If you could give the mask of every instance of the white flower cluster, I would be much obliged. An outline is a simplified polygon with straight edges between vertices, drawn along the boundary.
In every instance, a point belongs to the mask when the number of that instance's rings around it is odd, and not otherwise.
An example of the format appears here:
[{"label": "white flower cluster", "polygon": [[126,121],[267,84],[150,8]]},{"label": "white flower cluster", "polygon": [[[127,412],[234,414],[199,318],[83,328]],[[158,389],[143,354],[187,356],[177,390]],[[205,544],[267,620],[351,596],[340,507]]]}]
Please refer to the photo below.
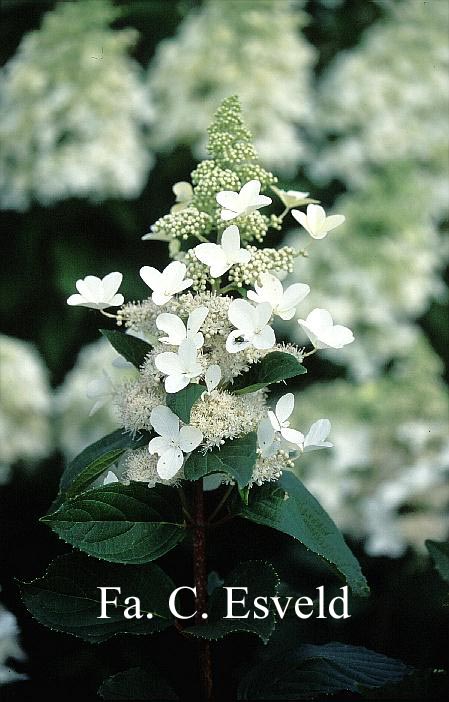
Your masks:
[{"label": "white flower cluster", "polygon": [[25,36],[16,53],[2,70],[0,86],[0,203],[4,208],[25,210],[34,199],[45,205],[70,197],[81,197],[97,200],[113,197],[134,197],[140,193],[153,160],[146,143],[146,131],[153,119],[153,110],[139,65],[126,54],[135,41],[136,33],[133,29],[111,30],[108,25],[117,17],[117,10],[106,0],[85,0],[81,2],[59,3],[54,10],[45,14],[41,28]]},{"label": "white flower cluster", "polygon": [[11,666],[10,660],[22,661],[25,659],[25,655],[18,641],[19,630],[15,616],[0,604],[0,686],[20,680],[26,679],[26,675],[16,672]]},{"label": "white flower cluster", "polygon": [[370,26],[358,46],[339,55],[322,79],[314,115],[314,123],[319,131],[332,135],[333,139],[312,164],[313,177],[328,180],[335,176],[354,186],[362,185],[373,167],[381,167],[393,160],[411,162],[433,172],[436,178],[433,196],[443,207],[447,207],[447,156],[449,145],[449,132],[447,128],[449,81],[449,48],[447,40],[449,21],[449,5],[445,2],[395,2],[389,3],[390,16]]},{"label": "white flower cluster", "polygon": [[[124,305],[116,316],[104,310],[121,304],[121,274],[116,271],[101,279],[92,275],[76,282],[78,293],[69,297],[68,304],[90,307],[128,327],[128,332],[142,336],[151,343],[136,377],[111,390],[120,425],[133,434],[145,430],[157,434],[149,441],[148,452],[134,451],[104,477],[107,482],[118,480],[145,480],[150,486],[159,481],[169,484],[181,480],[186,458],[194,451],[220,450],[224,443],[254,432],[258,439],[258,453],[251,484],[277,479],[284,468],[292,469],[292,459],[303,452],[333,446],[326,440],[331,427],[328,420],[317,420],[306,435],[288,426],[294,407],[294,397],[290,392],[279,399],[274,412],[269,409],[266,388],[242,395],[233,393],[235,380],[271,352],[277,350],[301,360],[320,348],[342,348],[354,340],[349,328],[334,324],[329,311],[317,308],[305,320],[297,319],[314,346],[308,354],[292,345],[278,344],[272,324],[276,316],[285,321],[295,318],[298,306],[310,292],[309,285],[296,282],[286,287],[269,269],[261,271],[252,291],[238,287],[232,277],[232,268],[250,266],[254,248],[246,245],[240,231],[248,217],[272,203],[271,197],[260,194],[262,182],[253,177],[237,190],[216,190],[212,203],[208,184],[207,206],[214,211],[216,242],[199,237],[201,243],[190,247],[190,255],[204,266],[208,290],[196,293],[188,292],[194,283],[181,253],[161,271],[151,266],[142,266],[139,274],[151,291],[151,300]],[[273,177],[258,166],[246,127],[242,124],[238,100],[231,98],[218,109],[216,121],[209,131],[216,153],[227,153],[231,165],[242,168],[241,153],[249,154],[251,173],[258,172],[270,183]],[[307,200],[304,193],[290,193],[274,189],[286,207],[280,221],[294,207],[309,203],[306,216],[297,209],[292,212],[312,237],[321,238],[344,221],[342,216],[327,217],[323,209]],[[193,404],[189,422],[182,422],[172,408],[173,396],[200,382],[200,398]],[[107,394],[102,385],[94,398],[101,403]],[[196,185],[188,195],[196,197]],[[186,211],[178,208],[173,218]]]},{"label": "white flower cluster", "polygon": [[[391,358],[409,354],[418,333],[414,320],[426,311],[432,298],[441,298],[444,293],[441,271],[449,257],[449,246],[446,238],[439,233],[429,207],[431,198],[430,185],[413,167],[402,164],[392,164],[381,173],[371,175],[362,191],[341,195],[335,207],[346,212],[346,225],[328,236],[325,246],[318,242],[307,259],[301,257],[295,258],[294,278],[307,275],[320,280],[319,289],[313,290],[308,299],[311,307],[324,307],[330,304],[340,320],[354,330],[358,342],[348,354],[344,349],[336,360],[347,364],[353,376],[360,379],[378,374]],[[299,245],[298,230],[289,235],[287,243]]]},{"label": "white flower cluster", "polygon": [[53,439],[51,429],[52,400],[47,370],[40,356],[34,347],[28,342],[4,335],[0,335],[0,395],[1,399],[0,410],[0,485],[10,478],[10,469],[18,460],[29,466],[46,457],[53,449]]},{"label": "white flower cluster", "polygon": [[115,394],[115,386],[126,381],[132,382],[131,378],[138,372],[129,368],[124,369],[117,363],[118,355],[106,339],[100,339],[82,348],[72,369],[67,374],[61,386],[56,390],[54,398],[57,439],[58,446],[67,460],[71,460],[87,446],[120,426],[111,401]]},{"label": "white flower cluster", "polygon": [[303,3],[286,0],[207,0],[199,10],[192,10],[181,24],[176,36],[161,43],[149,68],[148,80],[158,117],[151,134],[152,146],[157,150],[169,150],[176,144],[192,145],[196,156],[204,157],[206,129],[218,103],[230,94],[238,93],[245,109],[257,149],[266,165],[287,174],[294,172],[304,157],[304,149],[299,130],[310,114],[309,84],[314,51],[299,31],[307,19],[301,8]]},{"label": "white flower cluster", "polygon": [[422,336],[417,341],[408,360],[400,363],[386,376],[356,384],[342,380],[317,384],[301,392],[294,417],[296,422],[303,424],[312,419],[311,412],[333,416],[332,431],[335,449],[323,457],[318,453],[305,456],[297,469],[301,478],[342,530],[354,537],[363,540],[366,551],[371,555],[400,556],[410,547],[424,552],[424,539],[442,540],[448,536],[449,496],[449,412],[446,389],[440,378],[441,363]]}]

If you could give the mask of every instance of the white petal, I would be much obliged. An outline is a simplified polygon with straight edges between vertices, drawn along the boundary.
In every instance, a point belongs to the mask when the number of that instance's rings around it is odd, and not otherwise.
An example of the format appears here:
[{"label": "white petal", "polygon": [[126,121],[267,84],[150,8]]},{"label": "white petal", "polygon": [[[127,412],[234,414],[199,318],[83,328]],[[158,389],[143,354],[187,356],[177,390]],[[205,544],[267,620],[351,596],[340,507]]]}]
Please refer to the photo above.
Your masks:
[{"label": "white petal", "polygon": [[153,267],[145,266],[140,269],[139,273],[142,279],[152,290],[156,290],[162,287],[162,275],[160,271]]},{"label": "white petal", "polygon": [[170,408],[164,405],[159,405],[152,410],[150,416],[150,421],[156,433],[166,438],[177,442],[179,434],[179,417],[175,414],[174,414]]},{"label": "white petal", "polygon": [[121,284],[123,279],[123,275],[119,272],[112,272],[105,276],[102,280],[103,288],[105,296],[105,300],[111,299],[117,292]]},{"label": "white petal", "polygon": [[180,345],[178,351],[178,356],[180,360],[180,366],[182,367],[183,371],[188,372],[192,371],[196,373],[197,369],[197,355],[198,351],[193,340],[191,339],[185,339]]},{"label": "white petal", "polygon": [[160,477],[166,480],[170,479],[176,475],[182,467],[184,459],[181,449],[171,448],[163,453],[160,457],[157,464],[157,471]]},{"label": "white petal", "polygon": [[327,340],[328,345],[334,348],[338,349],[354,341],[354,336],[351,330],[345,326],[339,325],[335,325],[332,329]]},{"label": "white petal", "polygon": [[184,453],[189,453],[197,448],[201,443],[203,439],[203,434],[198,428],[188,425],[182,427],[180,431],[179,442],[180,447]]},{"label": "white petal", "polygon": [[197,259],[208,266],[212,266],[216,256],[222,253],[220,246],[214,243],[202,243],[194,247],[194,253]]},{"label": "white petal", "polygon": [[171,300],[173,296],[173,294],[167,294],[162,292],[158,290],[154,291],[153,290],[152,297],[151,295],[153,301],[156,305],[161,306],[165,304]]},{"label": "white petal", "polygon": [[170,375],[165,378],[165,384],[164,382],[166,392],[170,394],[178,392],[183,389],[189,385],[190,379],[187,375],[183,374],[173,374],[175,375]]},{"label": "white petal", "polygon": [[148,450],[150,454],[157,454],[161,455],[170,448],[172,448],[173,444],[170,440],[165,437],[159,436],[151,439],[148,445]]},{"label": "white petal", "polygon": [[107,306],[111,307],[112,306],[120,306],[124,303],[124,298],[122,294],[115,294],[109,301]]},{"label": "white petal", "polygon": [[258,208],[262,207],[267,206],[272,203],[272,199],[270,197],[263,195],[259,195],[254,201],[254,205]]},{"label": "white petal", "polygon": [[301,319],[297,319],[298,323],[302,328],[315,348],[319,349],[324,347],[327,345],[322,343],[314,331],[308,326],[306,321]]},{"label": "white petal", "polygon": [[236,255],[235,258],[234,263],[242,264],[244,265],[248,263],[252,258],[252,256],[251,252],[245,249],[240,249]]},{"label": "white petal", "polygon": [[224,221],[229,221],[235,218],[240,214],[231,210],[226,209],[222,209],[221,214],[221,219]]},{"label": "white petal", "polygon": [[252,342],[253,346],[257,349],[268,349],[273,347],[276,342],[275,334],[273,330],[270,326],[265,326],[261,331],[253,336]]},{"label": "white petal", "polygon": [[164,352],[157,355],[154,360],[155,365],[158,370],[162,373],[166,375],[171,375],[181,373],[183,372],[183,366],[181,365],[181,361],[178,354],[173,352]]},{"label": "white petal", "polygon": [[219,278],[231,268],[231,264],[227,262],[225,254],[220,247],[220,252],[217,256],[217,259],[212,264],[210,268],[210,274],[212,278]]},{"label": "white petal", "polygon": [[185,276],[186,272],[186,265],[179,261],[172,261],[164,270],[162,274],[164,282],[164,290],[168,292],[169,291],[177,291]]},{"label": "white petal", "polygon": [[231,225],[224,230],[221,239],[221,246],[225,254],[226,258],[229,262],[233,260],[240,248],[240,236],[238,227],[235,225]]},{"label": "white petal", "polygon": [[202,306],[191,312],[188,318],[187,325],[187,330],[188,336],[195,336],[199,331],[207,316],[209,312],[208,307]]},{"label": "white petal", "polygon": [[261,330],[269,321],[272,315],[273,308],[269,302],[264,302],[256,305],[254,312],[256,323],[256,329]]},{"label": "white petal", "polygon": [[221,207],[234,212],[238,212],[237,211],[239,200],[239,194],[234,191],[220,191],[216,196],[216,200]]},{"label": "white petal", "polygon": [[292,307],[296,307],[310,292],[310,287],[305,284],[298,283],[289,286],[285,291],[283,295],[281,305],[280,305],[282,309],[288,309]]},{"label": "white petal", "polygon": [[281,426],[278,419],[276,415],[272,410],[268,410],[267,414],[270,422],[274,430],[274,431],[278,432],[281,430]]},{"label": "white petal", "polygon": [[293,393],[285,393],[277,402],[275,412],[278,419],[281,424],[285,422],[291,415],[294,409],[295,400]]},{"label": "white petal", "polygon": [[160,313],[156,319],[156,325],[158,329],[167,333],[169,336],[160,338],[161,341],[174,345],[179,345],[186,337],[186,328],[181,318],[174,314],[168,313]]},{"label": "white petal", "polygon": [[302,448],[304,440],[304,435],[299,431],[293,429],[287,428],[281,428],[281,435],[285,440]]},{"label": "white petal", "polygon": [[179,181],[173,185],[172,190],[175,196],[177,201],[182,203],[192,199],[193,195],[193,189],[190,183],[185,181]]},{"label": "white petal", "polygon": [[220,366],[216,364],[211,364],[207,369],[205,375],[205,379],[207,390],[209,393],[217,387],[221,379],[222,374]]},{"label": "white petal", "polygon": [[251,205],[255,199],[259,196],[261,185],[260,181],[256,179],[251,180],[244,184],[240,191],[239,196],[239,204],[243,208]]},{"label": "white petal", "polygon": [[84,297],[80,294],[72,294],[67,300],[67,304],[72,306],[77,305],[81,305],[86,306],[86,302]]},{"label": "white petal", "polygon": [[308,446],[320,444],[327,439],[331,429],[331,422],[327,419],[320,419],[312,424],[306,436],[304,443],[304,450]]},{"label": "white petal", "polygon": [[267,417],[260,421],[257,430],[258,446],[261,451],[262,457],[269,457],[275,450],[274,441],[275,443],[275,432],[270,419]]},{"label": "white petal", "polygon": [[103,480],[103,484],[104,486],[110,484],[119,482],[119,481],[117,477],[113,471],[109,470],[108,471],[108,472],[106,476],[105,476]]},{"label": "white petal", "polygon": [[328,232],[339,226],[344,223],[345,219],[345,216],[341,215],[333,215],[326,218],[325,225],[326,232]]},{"label": "white petal", "polygon": [[305,229],[310,233],[309,225],[308,220],[306,214],[299,210],[293,209],[291,213],[295,220]]},{"label": "white petal", "polygon": [[307,207],[307,219],[310,227],[309,231],[315,235],[320,233],[322,229],[326,219],[326,214],[324,209],[320,205],[310,204]]},{"label": "white petal", "polygon": [[228,315],[229,321],[238,329],[252,332],[255,328],[255,322],[256,308],[247,301],[242,299],[236,299],[231,302],[229,306]]},{"label": "white petal", "polygon": [[310,312],[306,320],[307,325],[312,329],[317,331],[327,330],[333,327],[333,320],[331,314],[327,310],[320,308],[316,308]]}]

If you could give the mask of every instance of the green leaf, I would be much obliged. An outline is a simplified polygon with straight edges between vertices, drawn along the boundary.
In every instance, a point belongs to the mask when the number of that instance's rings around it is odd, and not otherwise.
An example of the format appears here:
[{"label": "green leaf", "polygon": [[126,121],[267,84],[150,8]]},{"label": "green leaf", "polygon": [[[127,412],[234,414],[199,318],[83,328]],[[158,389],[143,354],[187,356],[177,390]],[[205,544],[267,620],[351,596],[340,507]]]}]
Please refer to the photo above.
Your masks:
[{"label": "green leaf", "polygon": [[63,540],[94,557],[113,562],[129,564],[142,564],[155,560],[169,551],[185,536],[180,510],[174,508],[174,492],[172,488],[160,486],[149,489],[145,484],[132,483],[128,486],[116,483],[91,490],[65,502],[53,513],[42,518]]},{"label": "green leaf", "polygon": [[148,353],[152,350],[152,346],[145,341],[137,337],[115,330],[100,329],[100,331],[108,340],[117,352],[125,358],[129,362],[138,368],[142,365]]},{"label": "green leaf", "polygon": [[[143,566],[127,566],[102,563],[79,553],[70,553],[54,560],[49,566],[44,576],[29,583],[21,583],[21,589],[24,603],[34,618],[42,624],[52,629],[76,636],[92,643],[102,642],[119,633],[136,634],[149,634],[164,630],[175,622],[168,606],[169,597],[175,586],[169,577],[155,564]],[[121,587],[121,593],[115,590],[106,591],[108,601],[117,598],[118,608],[108,604],[106,612],[109,618],[101,618],[101,587]],[[134,599],[125,605],[125,599],[131,596],[140,598],[141,619],[123,617],[126,607],[135,605]],[[152,618],[147,617],[148,612],[152,614]],[[127,613],[135,613],[134,609]]]},{"label": "green leaf", "polygon": [[290,700],[311,699],[317,696],[333,694],[344,691],[359,693],[365,689],[379,688],[387,684],[401,681],[412,670],[402,662],[364,648],[334,642],[323,645],[303,645],[297,649],[285,652],[272,659],[263,660],[247,673],[240,683],[238,691],[238,700]]},{"label": "green leaf", "polygon": [[134,437],[123,429],[118,429],[83,450],[68,466],[63,472],[60,482],[60,490],[71,495],[77,494],[84,489],[122,455],[127,449],[135,449],[145,445],[150,439],[149,433],[143,432]]},{"label": "green leaf", "polygon": [[447,582],[449,582],[449,542],[438,542],[431,540],[426,540],[425,544],[429,553],[433,560],[436,569],[442,578]]},{"label": "green leaf", "polygon": [[190,415],[193,404],[197,401],[203,392],[206,391],[206,387],[199,384],[189,384],[186,388],[176,393],[167,393],[166,398],[166,404],[184,423],[188,424],[190,420]]},{"label": "green leaf", "polygon": [[334,566],[343,577],[356,595],[365,596],[369,595],[369,587],[362,573],[358,562],[345,542],[340,532],[330,517],[300,481],[290,472],[286,471],[275,486],[267,484],[259,488],[253,487],[250,492],[249,506],[241,506],[240,515],[254,522],[273,528],[290,535],[301,542],[304,546],[320,556]]},{"label": "green leaf", "polygon": [[[211,640],[218,640],[232,633],[245,632],[254,634],[260,637],[264,643],[268,641],[275,627],[275,616],[273,604],[268,605],[270,610],[268,616],[262,619],[255,619],[252,615],[254,598],[261,596],[268,598],[276,596],[280,582],[277,574],[270,563],[260,561],[249,561],[236,567],[225,580],[223,586],[214,590],[209,603],[207,623],[187,628],[183,631],[196,637]],[[232,614],[240,616],[249,611],[248,619],[228,619],[224,618],[229,612],[225,587],[238,587],[247,588],[247,594],[242,590],[238,590],[233,593],[233,599],[237,601],[245,598],[246,604],[232,604]]]},{"label": "green leaf", "polygon": [[168,702],[180,699],[166,680],[162,678],[158,670],[148,662],[145,669],[137,667],[120,672],[106,679],[99,688],[98,693],[103,699],[110,700],[151,700],[161,702]]},{"label": "green leaf", "polygon": [[275,351],[266,355],[260,362],[253,364],[248,372],[237,377],[231,389],[232,392],[237,395],[251,393],[263,388],[270,384],[279,382],[295,376],[303,374],[307,372],[306,368],[300,364],[298,360],[291,354],[285,352]]},{"label": "green leaf", "polygon": [[252,432],[242,437],[227,441],[219,448],[215,448],[205,453],[197,451],[190,454],[184,466],[184,475],[187,480],[196,480],[212,473],[225,473],[236,480],[240,489],[246,486],[251,478],[257,456],[256,452],[257,438],[256,433]]}]

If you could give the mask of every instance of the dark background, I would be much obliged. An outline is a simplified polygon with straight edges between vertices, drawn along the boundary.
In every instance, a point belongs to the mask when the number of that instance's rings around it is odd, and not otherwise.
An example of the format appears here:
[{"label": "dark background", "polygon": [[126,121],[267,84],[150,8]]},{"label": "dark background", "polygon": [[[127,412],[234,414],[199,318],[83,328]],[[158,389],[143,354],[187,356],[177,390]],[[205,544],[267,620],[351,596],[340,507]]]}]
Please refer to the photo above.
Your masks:
[{"label": "dark background", "polygon": [[[98,316],[66,305],[66,280],[74,281],[89,269],[101,276],[114,269],[124,273],[124,299],[143,298],[147,291],[135,272],[146,263],[162,267],[167,263],[166,244],[153,244],[158,261],[148,260],[148,244],[139,239],[172,201],[171,184],[188,179],[194,164],[189,149],[179,147],[170,156],[159,158],[139,199],[108,201],[96,206],[80,199],[66,200],[50,208],[34,206],[24,213],[2,212],[1,217],[3,274],[0,283],[3,333],[34,341],[50,369],[52,385],[60,384],[82,345],[98,337]],[[1,700],[35,699],[38,694],[50,699],[94,699],[98,684],[109,675],[147,660],[154,661],[173,683],[178,692],[186,693],[195,686],[195,666],[189,646],[173,642],[173,633],[164,633],[156,638],[118,637],[96,647],[47,629],[34,622],[21,604],[17,581],[38,577],[55,555],[67,552],[69,548],[37,520],[53,500],[64,461],[56,454],[32,475],[18,467],[11,482],[0,489],[0,567],[3,603],[17,616],[28,661],[16,667],[31,676],[29,681],[0,688]],[[287,623],[274,641],[319,642],[337,640],[367,647],[401,659],[422,670],[447,667],[449,608],[447,604],[447,588],[429,564],[410,552],[400,559],[368,558],[359,543],[352,546],[372,587],[372,596],[367,603],[353,602],[351,620],[343,624],[333,621]],[[268,530],[237,521],[216,533],[210,550],[215,554],[210,566],[223,574],[242,558],[260,557],[273,562],[289,585],[300,593],[309,593],[319,583],[331,588],[340,586],[327,568],[320,569],[302,548]],[[317,71],[321,71],[339,50],[357,44],[362,31],[383,13],[376,3],[348,0],[334,9],[317,2],[308,2],[307,10],[313,19],[305,34],[320,51]],[[187,10],[198,3],[132,0],[118,3],[127,13],[115,26],[135,26],[142,35],[134,56],[145,65],[162,37],[171,36]],[[24,33],[39,26],[42,14],[53,7],[53,2],[2,0],[0,58],[3,64],[15,51]],[[222,700],[230,699],[230,689],[243,661],[257,655],[260,645],[252,637],[240,636],[217,645],[217,673],[223,682]],[[392,698],[431,699],[444,698],[445,677],[422,674],[413,682],[412,691],[384,693]],[[446,310],[435,305],[421,322],[446,365],[446,378],[449,366],[448,350],[440,340],[441,322],[447,325]],[[177,582],[190,582],[191,576],[187,552],[179,548],[160,563]],[[308,377],[331,378],[345,372],[322,360],[315,362]],[[329,204],[344,187],[337,183],[315,194]],[[307,177],[300,171],[290,187],[307,190]],[[239,556],[233,549],[239,543]]]}]

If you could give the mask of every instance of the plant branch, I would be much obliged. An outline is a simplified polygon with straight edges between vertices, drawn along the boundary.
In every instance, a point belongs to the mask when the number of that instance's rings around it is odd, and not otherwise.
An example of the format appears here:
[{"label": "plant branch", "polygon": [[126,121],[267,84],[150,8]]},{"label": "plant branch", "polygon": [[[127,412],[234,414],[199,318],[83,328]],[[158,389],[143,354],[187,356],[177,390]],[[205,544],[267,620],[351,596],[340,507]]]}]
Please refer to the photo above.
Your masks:
[{"label": "plant branch", "polygon": [[[206,556],[206,528],[204,508],[204,496],[202,480],[197,480],[194,485],[194,516],[193,539],[194,581],[196,589],[196,624],[204,624],[203,614],[207,613],[207,579]],[[199,664],[204,702],[212,702],[212,663],[210,642],[202,639],[199,643]]]}]

